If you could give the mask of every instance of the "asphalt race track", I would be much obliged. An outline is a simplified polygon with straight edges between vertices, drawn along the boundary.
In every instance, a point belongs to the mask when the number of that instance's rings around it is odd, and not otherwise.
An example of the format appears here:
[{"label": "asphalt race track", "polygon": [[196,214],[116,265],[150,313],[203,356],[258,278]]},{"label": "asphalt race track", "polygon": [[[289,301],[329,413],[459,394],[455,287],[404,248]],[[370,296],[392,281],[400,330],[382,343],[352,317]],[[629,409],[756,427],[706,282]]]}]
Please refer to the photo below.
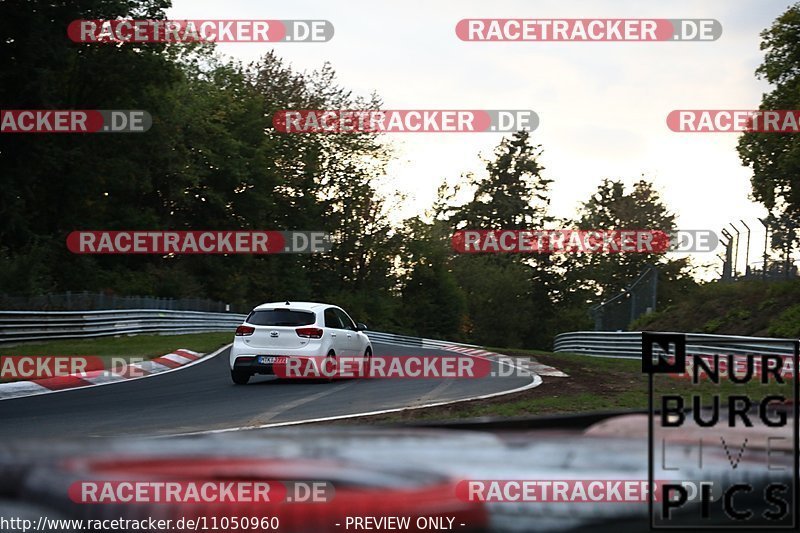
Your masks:
[{"label": "asphalt race track", "polygon": [[[521,376],[448,379],[351,379],[332,382],[279,380],[271,376],[254,376],[246,387],[234,385],[230,380],[227,349],[216,356],[181,370],[113,384],[0,401],[0,438],[5,440],[18,438],[57,439],[74,437],[163,436],[197,432],[245,428],[415,406],[462,399],[517,389],[539,380],[537,376]],[[394,355],[455,355],[451,352],[374,343],[375,357]],[[493,369],[500,365],[493,361]]]}]

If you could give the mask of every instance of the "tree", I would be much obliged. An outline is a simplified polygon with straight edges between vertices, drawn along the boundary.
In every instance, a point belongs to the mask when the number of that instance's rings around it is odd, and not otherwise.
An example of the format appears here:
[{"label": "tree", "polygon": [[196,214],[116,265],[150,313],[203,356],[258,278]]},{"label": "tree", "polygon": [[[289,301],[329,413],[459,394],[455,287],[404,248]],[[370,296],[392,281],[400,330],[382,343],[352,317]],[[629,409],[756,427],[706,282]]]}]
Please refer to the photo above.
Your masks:
[{"label": "tree", "polygon": [[[690,278],[688,271],[689,265],[687,259],[670,260],[662,253],[637,253],[577,253],[564,258],[560,267],[564,268],[571,287],[580,287],[579,294],[588,301],[598,302],[616,294],[632,282],[650,265],[656,266],[662,274],[669,272],[670,276],[660,275],[659,294],[671,294],[668,284],[673,281],[683,283]],[[663,202],[660,195],[651,182],[640,178],[629,191],[621,180],[604,179],[590,198],[581,205],[577,217],[569,223],[581,230],[613,230],[620,229],[643,230],[659,230],[670,234],[676,229],[675,216]]]},{"label": "tree", "polygon": [[[5,220],[0,229],[0,291],[27,294],[81,290],[177,297],[209,297],[230,302],[239,310],[268,299],[316,299],[336,301],[378,325],[394,315],[399,280],[392,270],[399,245],[397,230],[388,222],[389,201],[376,192],[376,180],[384,176],[389,149],[375,134],[340,135],[286,134],[273,130],[272,114],[285,109],[378,109],[382,103],[376,94],[362,99],[339,85],[330,64],[308,74],[294,71],[271,52],[250,67],[214,58],[212,44],[84,44],[68,41],[66,26],[75,19],[164,19],[169,0],[89,0],[41,2],[1,1],[3,38],[0,42],[0,97],[6,109],[144,109],[154,118],[152,128],[145,134],[0,135],[0,163],[3,169],[0,205]],[[323,255],[217,256],[73,255],[65,249],[65,235],[76,229],[211,229],[320,230],[334,236],[334,251]]]},{"label": "tree", "polygon": [[[773,219],[779,219],[783,217],[796,218],[800,211],[800,136],[770,132],[747,132],[742,135],[738,144],[738,152],[743,165],[753,168],[753,175],[751,179],[752,196],[766,207]],[[761,48],[765,53],[764,60],[756,71],[757,77],[770,83],[774,88],[762,97],[760,110],[795,110],[800,108],[800,2],[788,8],[772,25],[761,33]]]},{"label": "tree", "polygon": [[[607,230],[624,229],[673,231],[675,227],[675,215],[669,212],[651,183],[643,179],[634,184],[632,190],[627,191],[623,182],[609,179],[604,179],[589,199],[581,204],[577,218],[571,222],[577,228],[583,230]],[[595,295],[604,298],[619,291],[636,278],[645,267],[663,261],[663,255],[652,253],[580,253],[571,255],[566,261],[570,276],[577,283],[591,288]]]},{"label": "tree", "polygon": [[[270,126],[265,133],[271,144],[267,159],[270,172],[278,176],[278,224],[285,229],[312,229],[330,232],[335,244],[331,253],[312,257],[303,266],[303,275],[309,280],[312,293],[323,294],[345,306],[364,321],[381,323],[394,313],[387,301],[396,289],[396,280],[391,271],[400,241],[388,218],[388,200],[377,193],[375,184],[384,174],[390,150],[375,133],[346,134],[280,133]],[[381,99],[374,93],[367,98],[357,97],[338,83],[334,69],[328,64],[309,74],[295,73],[271,52],[252,68],[251,77],[255,86],[264,99],[264,115],[271,118],[275,112],[291,109],[380,109]]]},{"label": "tree", "polygon": [[404,224],[406,231],[404,250],[400,268],[404,272],[402,288],[402,323],[411,329],[409,333],[423,337],[444,339],[459,340],[463,335],[466,307],[466,296],[452,271],[449,224],[441,220],[435,220],[428,225],[419,217],[415,217]]},{"label": "tree", "polygon": [[[770,243],[771,249],[778,254],[783,264],[783,270],[788,273],[791,269],[792,260],[792,256],[798,249],[798,229],[800,229],[800,212],[788,211],[784,205],[780,208],[776,209],[767,216],[766,221],[769,229]],[[783,213],[779,216],[775,213]]]},{"label": "tree", "polygon": [[469,185],[475,189],[472,200],[464,205],[452,210],[451,220],[458,228],[465,227],[487,229],[528,229],[533,225],[541,225],[553,219],[546,214],[549,204],[549,187],[552,181],[541,174],[543,169],[538,160],[542,153],[541,146],[531,144],[529,131],[523,130],[516,133],[510,138],[503,138],[494,153],[494,159],[486,161],[487,175],[479,177],[468,175]]},{"label": "tree", "polygon": [[[83,288],[96,289],[96,268],[120,263],[109,258],[76,257],[65,250],[64,240],[69,231],[81,228],[153,227],[158,219],[156,207],[143,199],[152,194],[152,183],[163,167],[165,153],[161,148],[165,123],[169,123],[170,109],[163,96],[182,76],[171,49],[162,44],[130,45],[89,45],[70,42],[65,31],[72,20],[121,17],[163,19],[169,1],[94,0],[39,2],[12,0],[0,3],[0,24],[4,36],[0,44],[0,99],[5,109],[145,109],[158,119],[147,134],[114,134],[0,135],[0,163],[3,185],[0,189],[0,211],[5,214],[0,230],[0,260],[6,265],[36,265],[18,270],[24,275],[18,278],[3,277],[1,290],[43,292],[81,284]],[[126,258],[130,267],[141,269],[148,260],[141,258]]]},{"label": "tree", "polygon": [[[466,294],[468,316],[465,335],[472,341],[489,345],[526,346],[548,347],[551,339],[543,325],[552,317],[553,307],[550,295],[555,283],[548,256],[502,255],[478,255],[466,254],[453,259],[453,273]],[[486,161],[486,173],[480,176],[469,176],[469,184],[474,190],[471,200],[460,206],[452,206],[445,210],[452,231],[460,229],[529,229],[542,228],[553,219],[548,213],[550,179],[542,174],[543,168],[539,162],[542,151],[541,146],[532,144],[529,132],[520,130],[509,138],[503,138],[494,153],[494,158]]]}]

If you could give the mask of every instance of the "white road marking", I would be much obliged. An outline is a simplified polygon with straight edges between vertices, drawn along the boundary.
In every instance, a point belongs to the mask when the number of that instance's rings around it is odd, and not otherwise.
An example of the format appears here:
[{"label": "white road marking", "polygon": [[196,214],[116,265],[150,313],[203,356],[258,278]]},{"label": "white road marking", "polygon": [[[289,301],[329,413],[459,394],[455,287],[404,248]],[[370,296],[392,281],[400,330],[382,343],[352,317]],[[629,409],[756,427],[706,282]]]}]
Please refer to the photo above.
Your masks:
[{"label": "white road marking", "polygon": [[[523,391],[539,386],[542,382],[542,378],[535,374],[530,374],[531,382],[523,386],[511,390],[492,393],[460,399],[437,402],[422,405],[418,405],[364,412],[309,419],[228,428],[179,433],[155,436],[151,438],[158,439],[172,437],[223,433],[281,427],[312,423],[332,421],[358,417],[378,415],[453,404],[468,401],[491,398]],[[501,360],[493,362],[510,366],[522,370],[526,370],[507,361]]]}]

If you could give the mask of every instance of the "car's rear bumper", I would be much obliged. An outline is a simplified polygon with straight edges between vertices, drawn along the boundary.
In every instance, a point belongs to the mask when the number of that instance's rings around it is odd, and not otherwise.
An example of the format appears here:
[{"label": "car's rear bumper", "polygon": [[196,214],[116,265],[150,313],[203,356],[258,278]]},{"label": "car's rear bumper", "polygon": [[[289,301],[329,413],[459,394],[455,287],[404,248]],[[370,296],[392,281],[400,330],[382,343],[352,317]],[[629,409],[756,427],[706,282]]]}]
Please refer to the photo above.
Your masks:
[{"label": "car's rear bumper", "polygon": [[274,368],[274,364],[259,364],[256,357],[251,358],[247,357],[239,357],[234,365],[232,369],[235,371],[244,372],[251,374],[264,374],[271,375],[275,374]]},{"label": "car's rear bumper", "polygon": [[[231,360],[231,369],[244,372],[248,372],[251,374],[275,374],[274,368],[279,365],[274,363],[263,364],[258,362],[258,357],[261,356],[280,355],[276,354],[269,354],[259,353],[258,355],[252,354],[245,354],[239,355]],[[320,355],[306,355],[304,356],[280,354],[288,359],[299,360],[304,364],[310,363],[316,366],[322,358]],[[284,368],[287,363],[283,363]],[[297,368],[296,364],[293,368]]]},{"label": "car's rear bumper", "polygon": [[268,367],[272,368],[272,365],[258,365],[254,362],[250,362],[249,358],[255,358],[259,356],[282,356],[294,358],[317,358],[326,354],[324,345],[316,340],[301,348],[293,349],[256,347],[248,345],[239,338],[236,338],[231,348],[229,356],[229,365],[231,369],[236,369],[241,364],[251,367],[257,370]]}]

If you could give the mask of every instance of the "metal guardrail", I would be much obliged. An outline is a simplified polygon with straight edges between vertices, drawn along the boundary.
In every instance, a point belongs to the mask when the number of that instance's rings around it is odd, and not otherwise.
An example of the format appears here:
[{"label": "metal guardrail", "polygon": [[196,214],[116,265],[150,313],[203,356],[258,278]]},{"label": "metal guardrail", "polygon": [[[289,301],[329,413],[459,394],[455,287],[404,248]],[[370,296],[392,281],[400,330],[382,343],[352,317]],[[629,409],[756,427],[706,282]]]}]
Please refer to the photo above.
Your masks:
[{"label": "metal guardrail", "polygon": [[[555,339],[553,351],[604,357],[630,358],[641,359],[642,332],[616,332],[580,331],[558,334]],[[752,354],[757,355],[773,354],[786,356],[793,353],[792,344],[795,340],[774,338],[687,333],[687,352],[699,355],[727,354],[738,355]],[[780,342],[785,340],[785,346]]]},{"label": "metal guardrail", "polygon": [[[0,311],[0,343],[142,334],[177,334],[222,331],[233,331],[247,316],[242,314],[146,309],[128,310],[47,312],[43,311]],[[556,335],[554,351],[608,357],[641,358],[641,332],[611,332],[583,331]],[[687,350],[700,355],[709,355],[717,353],[746,354],[771,354],[786,355],[791,353],[790,340],[786,339],[786,348],[779,344],[782,339],[704,334],[687,334]],[[474,345],[374,331],[365,331],[372,341],[402,346],[433,349],[455,346],[478,348]]]},{"label": "metal guardrail", "polygon": [[[0,343],[8,343],[41,340],[84,338],[120,335],[151,334],[175,334],[224,331],[232,332],[248,315],[241,314],[149,309],[123,309],[96,311],[0,311]],[[439,348],[455,345],[469,347],[474,346],[446,341],[427,339],[374,331],[365,331],[371,340],[403,346],[422,348]]]},{"label": "metal guardrail", "polygon": [[42,311],[0,311],[0,343],[21,342],[25,341],[97,337],[146,333],[157,334],[177,334],[222,331],[231,331],[243,321],[246,315],[238,314],[148,309],[128,310],[46,312]]},{"label": "metal guardrail", "polygon": [[15,296],[0,293],[0,309],[20,311],[68,311],[127,310],[150,309],[184,311],[193,311],[227,313],[231,311],[229,304],[204,298],[174,298],[147,296],[136,296],[109,294],[102,292],[74,292],[69,291],[62,293],[50,293],[41,295]]},{"label": "metal guardrail", "polygon": [[455,342],[413,337],[382,332],[370,331],[364,331],[372,341],[388,343],[395,345],[420,348],[438,349],[450,346],[456,346],[474,348],[480,348],[479,346]]}]

